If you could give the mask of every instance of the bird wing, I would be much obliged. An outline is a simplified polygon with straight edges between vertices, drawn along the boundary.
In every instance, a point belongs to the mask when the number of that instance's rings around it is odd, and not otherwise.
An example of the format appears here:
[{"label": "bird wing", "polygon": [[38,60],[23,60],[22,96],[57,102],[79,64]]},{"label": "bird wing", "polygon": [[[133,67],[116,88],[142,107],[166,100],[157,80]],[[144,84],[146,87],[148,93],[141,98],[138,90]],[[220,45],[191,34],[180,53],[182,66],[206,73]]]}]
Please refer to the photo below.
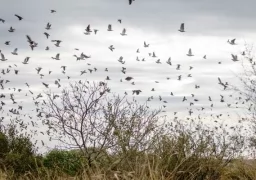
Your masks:
[{"label": "bird wing", "polygon": [[126,33],[126,29],[124,28],[122,33],[125,34]]},{"label": "bird wing", "polygon": [[16,47],[14,50],[14,53],[17,53],[18,49]]},{"label": "bird wing", "polygon": [[231,39],[231,43],[235,43],[235,40],[237,39],[233,39],[232,41]]},{"label": "bird wing", "polygon": [[234,60],[238,58],[235,56],[235,55],[231,54],[231,55],[233,59]]},{"label": "bird wing", "polygon": [[180,27],[181,30],[184,30],[184,23],[182,23]]},{"label": "bird wing", "polygon": [[60,54],[58,53],[56,56],[57,59],[59,59]]},{"label": "bird wing", "polygon": [[22,19],[22,17],[16,14],[15,15],[16,17],[20,19]]},{"label": "bird wing", "polygon": [[108,27],[109,31],[112,27],[111,24],[109,24]]},{"label": "bird wing", "polygon": [[192,54],[192,50],[190,48],[189,50],[189,54]]},{"label": "bird wing", "polygon": [[4,54],[2,52],[1,55],[2,60],[6,59],[5,58]]},{"label": "bird wing", "polygon": [[26,36],[28,40],[28,42],[32,42],[31,38],[29,37],[31,36],[26,35]]}]

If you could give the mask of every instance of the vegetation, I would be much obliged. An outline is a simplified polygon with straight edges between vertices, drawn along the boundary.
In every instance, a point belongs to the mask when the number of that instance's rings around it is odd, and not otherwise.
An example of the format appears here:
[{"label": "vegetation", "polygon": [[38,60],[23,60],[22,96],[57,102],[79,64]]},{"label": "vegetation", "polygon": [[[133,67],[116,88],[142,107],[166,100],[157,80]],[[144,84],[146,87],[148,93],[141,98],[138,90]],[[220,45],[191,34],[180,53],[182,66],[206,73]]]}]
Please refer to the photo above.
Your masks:
[{"label": "vegetation", "polygon": [[[72,178],[81,179],[151,179],[196,180],[239,179],[256,179],[256,163],[252,160],[243,159],[243,150],[246,146],[244,137],[237,133],[240,127],[233,127],[234,132],[219,124],[211,128],[198,121],[191,119],[189,124],[179,119],[175,119],[166,124],[166,117],[160,117],[160,110],[151,110],[146,104],[140,104],[134,99],[129,99],[111,94],[107,84],[102,82],[96,83],[81,82],[72,84],[68,88],[64,89],[57,99],[53,93],[48,92],[48,98],[43,108],[45,117],[41,121],[48,126],[48,135],[65,145],[65,149],[53,149],[43,155],[38,155],[36,146],[32,142],[30,136],[20,132],[13,122],[8,125],[1,125],[0,132],[0,179],[68,179]],[[252,142],[250,147],[255,147]]]}]

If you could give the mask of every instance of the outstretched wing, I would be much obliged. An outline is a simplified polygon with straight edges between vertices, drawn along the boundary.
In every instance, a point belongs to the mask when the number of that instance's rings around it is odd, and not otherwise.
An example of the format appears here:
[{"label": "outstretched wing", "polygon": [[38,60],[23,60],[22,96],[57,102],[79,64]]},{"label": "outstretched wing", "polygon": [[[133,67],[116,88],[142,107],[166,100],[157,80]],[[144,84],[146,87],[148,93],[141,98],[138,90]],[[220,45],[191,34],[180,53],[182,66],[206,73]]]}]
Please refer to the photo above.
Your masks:
[{"label": "outstretched wing", "polygon": [[28,42],[30,42],[31,44],[32,40],[30,37],[31,36],[26,35],[26,36],[28,40]]},{"label": "outstretched wing", "polygon": [[230,42],[234,44],[236,39],[232,39],[234,40],[230,40],[232,41]]},{"label": "outstretched wing", "polygon": [[2,52],[1,54],[1,59],[4,60],[5,58],[4,54]]},{"label": "outstretched wing", "polygon": [[182,23],[180,27],[180,30],[184,30],[184,23]]}]

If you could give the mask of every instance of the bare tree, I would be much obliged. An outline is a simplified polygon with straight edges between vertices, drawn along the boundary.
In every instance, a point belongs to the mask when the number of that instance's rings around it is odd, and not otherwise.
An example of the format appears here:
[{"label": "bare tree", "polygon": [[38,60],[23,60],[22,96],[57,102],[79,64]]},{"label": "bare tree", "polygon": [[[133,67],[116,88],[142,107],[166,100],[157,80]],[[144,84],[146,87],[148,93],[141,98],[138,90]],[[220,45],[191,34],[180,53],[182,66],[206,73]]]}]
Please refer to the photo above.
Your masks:
[{"label": "bare tree", "polygon": [[83,155],[87,159],[88,166],[92,166],[95,160],[105,153],[105,155],[111,153],[118,153],[122,154],[119,160],[114,163],[116,165],[124,160],[129,151],[143,152],[147,150],[151,147],[149,142],[152,142],[151,138],[153,138],[155,134],[160,132],[158,129],[159,111],[151,111],[146,104],[139,105],[139,104],[134,98],[132,101],[128,101],[126,96],[120,97],[110,93],[110,90],[104,82],[95,83],[90,84],[89,82],[77,82],[64,89],[60,95],[49,92],[48,95],[48,100],[45,105],[44,112],[47,118],[46,122],[53,137],[63,143],[69,148],[79,148]]}]

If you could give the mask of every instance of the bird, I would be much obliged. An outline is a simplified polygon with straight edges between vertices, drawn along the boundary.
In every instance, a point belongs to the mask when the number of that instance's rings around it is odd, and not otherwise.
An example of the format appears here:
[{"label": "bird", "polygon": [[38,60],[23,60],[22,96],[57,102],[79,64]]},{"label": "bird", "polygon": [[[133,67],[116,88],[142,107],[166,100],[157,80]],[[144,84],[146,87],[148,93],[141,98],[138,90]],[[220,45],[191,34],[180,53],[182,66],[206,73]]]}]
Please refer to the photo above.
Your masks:
[{"label": "bird", "polygon": [[1,59],[0,60],[3,61],[7,61],[8,59],[7,60],[2,52],[1,54]]},{"label": "bird", "polygon": [[237,55],[235,55],[231,54],[232,58],[232,61],[237,62],[235,61],[239,61]]},{"label": "bird", "polygon": [[188,52],[187,56],[194,56],[192,53],[191,47]]},{"label": "bird", "polygon": [[46,32],[44,32],[44,34],[46,37],[48,39],[50,35]]},{"label": "bird", "polygon": [[51,13],[56,13],[56,10],[50,10]]},{"label": "bird", "polygon": [[206,55],[204,55],[203,58],[206,59]]},{"label": "bird", "polygon": [[126,29],[124,28],[122,32],[123,33],[119,33],[123,36],[126,36],[127,34],[126,33]]},{"label": "bird", "polygon": [[132,93],[138,95],[143,91],[140,90],[132,90]]},{"label": "bird", "polygon": [[122,22],[121,18],[120,20],[119,18],[118,21],[121,25]]},{"label": "bird", "polygon": [[57,53],[55,57],[51,57],[53,58],[51,59],[60,60],[59,56],[60,56],[59,52],[58,55]]},{"label": "bird", "polygon": [[180,29],[177,31],[184,32],[185,32],[184,25],[184,24],[183,22],[180,26]]},{"label": "bird", "polygon": [[43,82],[42,83],[47,89],[49,86],[50,85]]},{"label": "bird", "polygon": [[97,34],[98,30],[96,29],[94,29],[95,36]]},{"label": "bird", "polygon": [[28,62],[30,58],[31,57],[26,57],[22,63],[24,64],[28,64]]},{"label": "bird", "polygon": [[232,39],[230,42],[229,38],[227,42],[232,45],[236,45],[235,40],[236,42],[236,39]]},{"label": "bird", "polygon": [[51,28],[51,24],[48,22],[45,29],[48,30],[52,29]]},{"label": "bird", "polygon": [[5,20],[0,18],[0,22],[5,23]]},{"label": "bird", "polygon": [[110,45],[109,48],[113,53],[114,48],[115,49],[113,45]]},{"label": "bird", "polygon": [[114,31],[112,29],[112,25],[110,24],[109,23],[107,31]]},{"label": "bird", "polygon": [[90,23],[85,30],[88,34],[89,33],[92,32],[90,28]]},{"label": "bird", "polygon": [[18,19],[20,21],[24,18],[16,14],[15,15]]},{"label": "bird", "polygon": [[10,41],[6,41],[5,44],[6,45],[10,45]]},{"label": "bird", "polygon": [[133,79],[133,77],[129,77],[129,76],[124,79],[127,81],[129,81]]},{"label": "bird", "polygon": [[14,55],[18,55],[17,50],[18,52],[18,48],[15,48],[13,52],[10,52]]},{"label": "bird", "polygon": [[131,5],[133,1],[136,1],[134,0],[127,0],[129,1],[129,5]]},{"label": "bird", "polygon": [[146,44],[145,40],[144,42],[144,46],[145,48],[149,47],[149,44]]},{"label": "bird", "polygon": [[10,32],[14,32],[16,30],[12,28],[12,25],[8,31]]}]

